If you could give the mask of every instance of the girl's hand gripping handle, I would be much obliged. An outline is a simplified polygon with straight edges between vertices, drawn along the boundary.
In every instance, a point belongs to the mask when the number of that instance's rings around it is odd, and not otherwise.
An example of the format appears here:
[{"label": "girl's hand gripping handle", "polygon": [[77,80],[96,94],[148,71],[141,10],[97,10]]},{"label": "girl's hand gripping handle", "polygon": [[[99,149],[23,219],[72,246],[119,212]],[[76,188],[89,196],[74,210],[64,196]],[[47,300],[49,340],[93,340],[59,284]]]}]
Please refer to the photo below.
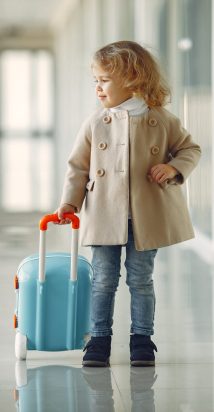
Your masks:
[{"label": "girl's hand gripping handle", "polygon": [[[57,214],[50,214],[52,215],[47,215],[42,218],[40,222],[40,233],[39,256],[39,279],[40,283],[45,281],[45,263],[46,241],[46,232],[48,227],[48,223],[51,222],[59,223],[60,221]],[[64,217],[70,219],[72,228],[73,229],[71,247],[71,265],[70,278],[73,282],[77,280],[77,269],[78,247],[78,239],[79,219],[76,215],[69,213],[65,213]]]},{"label": "girl's hand gripping handle", "polygon": [[[48,223],[50,222],[59,223],[60,221],[58,214],[54,213],[54,214],[47,215],[43,217],[40,221],[40,230],[45,231],[47,230]],[[79,218],[75,215],[72,213],[64,213],[64,218],[67,219],[71,220],[71,224],[73,229],[79,229]]]}]

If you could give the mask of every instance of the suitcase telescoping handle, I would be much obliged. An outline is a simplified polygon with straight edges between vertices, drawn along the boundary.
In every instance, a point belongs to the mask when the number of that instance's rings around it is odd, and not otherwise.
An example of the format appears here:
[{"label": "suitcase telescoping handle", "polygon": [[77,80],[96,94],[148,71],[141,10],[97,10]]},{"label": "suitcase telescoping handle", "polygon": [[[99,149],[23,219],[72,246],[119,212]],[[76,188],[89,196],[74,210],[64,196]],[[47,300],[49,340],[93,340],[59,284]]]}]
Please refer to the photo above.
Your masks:
[{"label": "suitcase telescoping handle", "polygon": [[[39,225],[40,229],[39,257],[39,281],[44,283],[45,279],[45,264],[46,242],[46,233],[48,226],[48,222],[61,222],[57,214],[50,214],[52,215],[47,215],[42,218]],[[79,222],[79,218],[75,214],[69,213],[65,213],[63,218],[68,218],[71,220],[71,224],[73,231],[72,231],[71,254],[71,267],[70,278],[73,282],[77,280],[77,268],[78,248],[78,244]]]}]

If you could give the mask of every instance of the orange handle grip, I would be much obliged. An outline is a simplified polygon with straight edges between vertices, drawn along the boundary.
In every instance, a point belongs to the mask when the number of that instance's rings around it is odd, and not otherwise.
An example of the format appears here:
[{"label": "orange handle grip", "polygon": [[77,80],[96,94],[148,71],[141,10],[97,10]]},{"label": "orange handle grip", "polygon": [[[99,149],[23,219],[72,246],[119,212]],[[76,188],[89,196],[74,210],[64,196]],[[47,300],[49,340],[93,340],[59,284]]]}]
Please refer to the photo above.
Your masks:
[{"label": "orange handle grip", "polygon": [[[49,221],[50,222],[60,222],[60,219],[59,219],[57,214],[52,214],[48,215],[45,215],[40,221],[40,225],[39,223],[40,230],[45,231],[47,230]],[[79,229],[79,219],[75,214],[71,213],[64,213],[63,216],[64,218],[68,218],[70,219],[72,223],[71,224],[73,229]]]}]

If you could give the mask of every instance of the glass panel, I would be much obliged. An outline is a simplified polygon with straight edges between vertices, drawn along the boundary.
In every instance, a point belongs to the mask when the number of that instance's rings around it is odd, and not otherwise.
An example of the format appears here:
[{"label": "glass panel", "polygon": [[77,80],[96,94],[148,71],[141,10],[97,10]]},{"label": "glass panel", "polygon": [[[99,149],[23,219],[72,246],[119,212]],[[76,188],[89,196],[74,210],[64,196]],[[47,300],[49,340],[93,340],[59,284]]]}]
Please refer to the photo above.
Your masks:
[{"label": "glass panel", "polygon": [[10,51],[2,53],[1,66],[1,103],[2,107],[1,120],[1,129],[24,130],[29,129],[31,125],[30,104],[30,68],[31,70],[30,55],[28,51]]},{"label": "glass panel", "polygon": [[52,89],[53,81],[53,63],[51,55],[46,52],[40,51],[36,56],[36,72],[38,80],[34,92],[37,98],[36,97],[37,111],[36,109],[37,115],[36,124],[37,128],[46,129],[51,129],[53,124],[53,87]]},{"label": "glass panel", "polygon": [[1,141],[1,150],[3,154],[2,163],[2,170],[7,172],[3,174],[2,185],[2,207],[8,211],[47,210],[51,207],[51,194],[52,190],[51,173],[49,172],[53,170],[52,157],[53,159],[53,148],[52,141],[48,138],[33,139],[25,138],[3,138]]},{"label": "glass panel", "polygon": [[34,177],[35,175],[34,184],[34,195],[32,196],[34,200],[34,205],[32,205],[32,209],[37,210],[41,209],[44,210],[50,210],[52,207],[52,200],[54,184],[53,183],[53,173],[54,169],[53,160],[53,142],[49,138],[43,137],[38,140],[33,140],[35,141],[31,143],[34,148],[34,152],[37,151],[37,155],[34,159]]},{"label": "glass panel", "polygon": [[29,171],[30,167],[30,139],[19,139],[13,138],[7,139],[3,138],[1,141],[1,152],[3,153],[2,160],[2,168],[3,172],[2,183],[2,205],[7,211],[14,210],[28,210],[31,205],[31,196],[30,175]]},{"label": "glass panel", "polygon": [[0,129],[1,135],[0,147],[2,160],[0,165],[1,169],[1,207],[8,211],[44,210],[51,209],[53,186],[51,182],[53,171],[52,163],[53,153],[53,110],[54,97],[53,92],[53,60],[51,54],[45,51],[3,51],[1,57],[1,78],[0,99],[2,108]]}]

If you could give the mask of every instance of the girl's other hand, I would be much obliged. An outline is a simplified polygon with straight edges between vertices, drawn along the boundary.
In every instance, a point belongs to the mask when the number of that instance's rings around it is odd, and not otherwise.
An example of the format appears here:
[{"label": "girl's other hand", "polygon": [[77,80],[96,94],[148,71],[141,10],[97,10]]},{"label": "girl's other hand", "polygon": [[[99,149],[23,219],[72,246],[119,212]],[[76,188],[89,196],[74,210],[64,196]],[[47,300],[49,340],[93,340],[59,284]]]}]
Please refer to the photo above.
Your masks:
[{"label": "girl's other hand", "polygon": [[178,173],[177,169],[176,169],[172,166],[168,164],[158,164],[154,166],[150,169],[149,176],[148,176],[151,181],[158,183],[162,183],[169,179],[173,179]]},{"label": "girl's other hand", "polygon": [[55,222],[55,224],[60,224],[60,225],[64,224],[68,224],[72,222],[71,221],[69,218],[64,219],[64,214],[67,213],[75,213],[76,209],[75,206],[73,206],[69,204],[62,204],[55,212],[53,212],[57,214],[60,221],[59,223]]}]

